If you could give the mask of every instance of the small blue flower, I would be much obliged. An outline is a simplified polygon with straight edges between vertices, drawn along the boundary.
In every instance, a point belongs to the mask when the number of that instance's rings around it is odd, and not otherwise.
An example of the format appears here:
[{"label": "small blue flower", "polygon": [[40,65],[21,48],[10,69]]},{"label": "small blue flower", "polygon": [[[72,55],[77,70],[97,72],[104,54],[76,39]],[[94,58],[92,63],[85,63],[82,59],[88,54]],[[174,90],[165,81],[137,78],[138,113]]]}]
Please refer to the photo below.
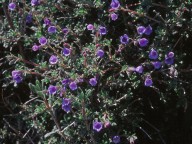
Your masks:
[{"label": "small blue flower", "polygon": [[32,21],[32,17],[33,19],[32,14],[28,14],[26,17],[26,23],[31,23]]},{"label": "small blue flower", "polygon": [[102,58],[104,55],[104,51],[101,49],[99,49],[96,54],[97,54],[98,57]]},{"label": "small blue flower", "polygon": [[69,48],[64,48],[63,51],[63,55],[65,56],[69,56],[71,51]]},{"label": "small blue flower", "polygon": [[158,58],[158,54],[156,50],[152,49],[149,54],[149,58],[154,60]]},{"label": "small blue flower", "polygon": [[142,39],[138,39],[138,42],[141,47],[143,47],[147,46],[147,45],[149,41],[145,38],[140,38]]},{"label": "small blue flower", "polygon": [[77,85],[76,82],[72,82],[69,84],[69,88],[73,91],[77,89]]},{"label": "small blue flower", "polygon": [[155,69],[160,69],[162,65],[162,63],[158,61],[154,61],[156,62],[152,62],[153,65]]},{"label": "small blue flower", "polygon": [[39,43],[42,45],[46,45],[47,43],[47,39],[45,37],[41,37],[40,39],[39,37]]},{"label": "small blue flower", "polygon": [[39,46],[35,44],[34,46],[33,44],[32,50],[35,51],[39,50],[40,48],[40,46]]},{"label": "small blue flower", "polygon": [[44,24],[47,26],[51,25],[51,20],[47,18],[44,18]]},{"label": "small blue flower", "polygon": [[148,86],[152,86],[153,82],[151,78],[150,77],[146,77],[145,81],[144,85],[145,83],[145,86],[150,87]]},{"label": "small blue flower", "polygon": [[95,27],[91,24],[88,24],[87,26],[87,30],[88,30],[92,31],[94,28]]},{"label": "small blue flower", "polygon": [[40,4],[39,0],[31,0],[31,4],[32,6],[36,6]]},{"label": "small blue flower", "polygon": [[145,32],[143,32],[147,35],[150,35],[152,32],[152,27],[149,25],[145,28]]},{"label": "small blue flower", "polygon": [[111,5],[110,3],[111,8],[116,9],[118,9],[120,6],[120,4],[118,0],[112,0]]},{"label": "small blue flower", "polygon": [[53,95],[56,94],[57,90],[57,87],[52,85],[50,85],[48,89],[48,91],[50,95],[53,94]]},{"label": "small blue flower", "polygon": [[174,62],[174,58],[166,57],[165,60],[165,64],[170,65],[172,65]]},{"label": "small blue flower", "polygon": [[19,83],[23,80],[23,76],[22,71],[17,70],[13,70],[12,72],[12,76],[13,80],[17,83]]},{"label": "small blue flower", "polygon": [[123,44],[128,44],[129,40],[129,38],[127,34],[124,34],[124,35],[120,37],[120,42]]},{"label": "small blue flower", "polygon": [[106,35],[107,32],[106,27],[101,26],[100,25],[99,30],[100,35]]},{"label": "small blue flower", "polygon": [[53,65],[57,63],[58,61],[58,60],[57,56],[53,55],[52,55],[49,60],[49,63]]},{"label": "small blue flower", "polygon": [[100,122],[95,121],[93,124],[93,130],[96,130],[98,132],[102,130],[103,124]]},{"label": "small blue flower", "polygon": [[69,29],[67,28],[63,28],[62,31],[65,35],[67,35],[69,31]]},{"label": "small blue flower", "polygon": [[139,66],[137,67],[136,67],[135,71],[138,73],[142,74],[143,72],[143,66]]},{"label": "small blue flower", "polygon": [[14,9],[15,11],[16,5],[14,2],[10,3],[8,6],[9,10],[13,11]]},{"label": "small blue flower", "polygon": [[58,32],[57,31],[55,26],[49,26],[48,29],[48,33],[51,34]]},{"label": "small blue flower", "polygon": [[114,13],[111,14],[111,18],[114,22],[115,21],[118,19],[118,15]]},{"label": "small blue flower", "polygon": [[89,84],[92,86],[96,86],[97,85],[97,81],[96,78],[92,78],[89,80]]},{"label": "small blue flower", "polygon": [[137,28],[137,33],[140,35],[142,35],[146,30],[144,26],[140,26],[138,27]]},{"label": "small blue flower", "polygon": [[112,141],[114,141],[112,142],[116,144],[120,143],[120,136],[113,136]]}]

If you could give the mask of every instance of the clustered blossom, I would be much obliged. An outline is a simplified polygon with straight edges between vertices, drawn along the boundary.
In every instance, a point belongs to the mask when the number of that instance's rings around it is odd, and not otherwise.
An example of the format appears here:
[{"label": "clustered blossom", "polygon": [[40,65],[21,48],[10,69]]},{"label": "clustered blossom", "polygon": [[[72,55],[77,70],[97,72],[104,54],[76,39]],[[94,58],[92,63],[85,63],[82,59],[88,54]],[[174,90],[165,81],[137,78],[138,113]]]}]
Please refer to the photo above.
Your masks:
[{"label": "clustered blossom", "polygon": [[96,86],[97,85],[97,81],[96,78],[92,78],[89,80],[89,84],[92,86]]},{"label": "clustered blossom", "polygon": [[8,6],[9,10],[13,11],[14,9],[15,11],[16,5],[14,2],[10,3]]},{"label": "clustered blossom", "polygon": [[114,13],[111,14],[111,18],[114,22],[115,21],[118,19],[118,15]]},{"label": "clustered blossom", "polygon": [[149,24],[147,27],[141,26],[137,27],[137,33],[140,35],[144,34],[149,35],[152,33],[152,28]]},{"label": "clustered blossom", "polygon": [[49,60],[49,63],[53,65],[56,64],[57,64],[58,60],[57,56],[53,55],[52,55]]},{"label": "clustered blossom", "polygon": [[65,112],[69,113],[71,110],[71,99],[69,98],[63,98],[62,103],[62,108]]},{"label": "clustered blossom", "polygon": [[55,26],[49,26],[48,29],[48,33],[51,34],[58,32],[57,31]]},{"label": "clustered blossom", "polygon": [[99,49],[96,54],[98,57],[102,58],[104,55],[104,51],[101,49]]},{"label": "clustered blossom", "polygon": [[77,83],[74,81],[69,84],[69,88],[73,91],[77,89]]},{"label": "clustered blossom", "polygon": [[41,37],[40,39],[39,37],[39,43],[42,45],[46,45],[47,43],[47,39],[45,37]]},{"label": "clustered blossom", "polygon": [[87,26],[87,30],[88,30],[92,31],[94,28],[95,27],[91,24],[88,24]]},{"label": "clustered blossom", "polygon": [[48,89],[49,94],[51,95],[52,93],[52,95],[56,94],[57,90],[57,87],[52,85],[50,85]]},{"label": "clustered blossom", "polygon": [[120,42],[123,44],[128,44],[129,40],[129,38],[127,34],[122,35],[124,36],[120,36]]},{"label": "clustered blossom", "polygon": [[112,142],[116,144],[120,143],[120,136],[116,135],[118,136],[113,136],[112,141],[114,141]]},{"label": "clustered blossom", "polygon": [[111,4],[110,5],[112,9],[118,9],[120,6],[120,2],[117,0],[112,0]]},{"label": "clustered blossom", "polygon": [[23,79],[23,75],[22,71],[17,70],[13,70],[12,73],[12,77],[15,82],[16,83],[20,83]]},{"label": "clustered blossom", "polygon": [[93,121],[93,130],[98,131],[96,132],[100,132],[102,130],[103,126],[102,122],[95,121],[94,123]]}]

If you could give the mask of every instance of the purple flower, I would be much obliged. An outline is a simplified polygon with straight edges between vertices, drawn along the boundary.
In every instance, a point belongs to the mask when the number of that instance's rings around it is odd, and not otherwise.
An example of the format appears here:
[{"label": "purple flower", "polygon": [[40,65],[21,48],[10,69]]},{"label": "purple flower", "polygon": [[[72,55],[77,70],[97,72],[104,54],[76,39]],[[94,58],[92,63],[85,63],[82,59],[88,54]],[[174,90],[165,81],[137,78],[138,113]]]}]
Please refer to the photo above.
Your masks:
[{"label": "purple flower", "polygon": [[124,36],[120,36],[120,40],[122,44],[128,44],[129,40],[129,38],[127,34],[122,35]]},{"label": "purple flower", "polygon": [[101,49],[99,49],[96,54],[97,54],[98,57],[102,58],[104,55],[104,51]]},{"label": "purple flower", "polygon": [[97,132],[101,131],[102,127],[103,126],[101,122],[97,122],[97,121],[93,123],[93,130],[96,130]]},{"label": "purple flower", "polygon": [[63,28],[62,31],[65,35],[67,35],[69,31],[68,28]]},{"label": "purple flower", "polygon": [[69,88],[73,91],[77,89],[77,85],[76,82],[72,82],[69,84]]},{"label": "purple flower", "polygon": [[165,63],[168,65],[172,65],[174,62],[174,58],[166,57],[165,59]]},{"label": "purple flower", "polygon": [[101,26],[100,25],[99,30],[100,35],[106,35],[107,31],[105,27]]},{"label": "purple flower", "polygon": [[63,98],[62,105],[69,105],[71,101],[71,99],[69,98]]},{"label": "purple flower", "polygon": [[52,85],[50,85],[48,89],[48,91],[50,95],[53,94],[53,95],[56,94],[57,90],[57,87]]},{"label": "purple flower", "polygon": [[120,6],[120,4],[118,0],[112,0],[111,5],[110,3],[111,8],[116,9],[118,9]]},{"label": "purple flower", "polygon": [[172,58],[174,57],[174,52],[169,52],[167,55],[167,57]]},{"label": "purple flower", "polygon": [[47,18],[44,18],[44,24],[47,26],[51,24],[51,20]]},{"label": "purple flower", "polygon": [[61,51],[63,51],[63,55],[65,56],[69,56],[70,55],[70,51],[72,51],[68,48],[65,48]]},{"label": "purple flower", "polygon": [[113,143],[116,143],[114,144],[120,143],[120,136],[114,136],[112,139]]},{"label": "purple flower", "polygon": [[96,78],[92,78],[89,80],[89,84],[92,86],[96,86],[97,85],[97,81]]},{"label": "purple flower", "polygon": [[152,27],[149,25],[145,28],[145,32],[143,32],[147,35],[150,35],[152,32]]},{"label": "purple flower", "polygon": [[71,110],[71,104],[67,105],[62,105],[62,109],[66,112],[69,113]]},{"label": "purple flower", "polygon": [[57,56],[53,55],[52,55],[49,60],[49,63],[53,65],[57,63],[58,61],[58,60]]},{"label": "purple flower", "polygon": [[62,80],[62,84],[65,85],[67,85],[70,81],[70,79],[69,79],[65,78],[67,79]]},{"label": "purple flower", "polygon": [[114,13],[111,14],[111,19],[114,21],[118,19],[118,15]]},{"label": "purple flower", "polygon": [[36,6],[40,4],[39,0],[31,0],[31,4],[32,6]]},{"label": "purple flower", "polygon": [[162,65],[162,63],[158,61],[154,62],[152,62],[152,66],[153,65],[155,69],[160,69]]},{"label": "purple flower", "polygon": [[42,45],[46,45],[47,43],[47,39],[45,37],[41,37],[40,39],[39,37],[39,43]]},{"label": "purple flower", "polygon": [[12,72],[12,76],[13,80],[17,83],[19,83],[23,80],[23,76],[22,71],[17,70],[13,70]]},{"label": "purple flower", "polygon": [[41,48],[39,46],[35,44],[34,46],[33,44],[32,50],[35,51],[39,50]]},{"label": "purple flower", "polygon": [[48,33],[51,34],[58,32],[57,31],[55,26],[49,26],[48,29]]},{"label": "purple flower", "polygon": [[149,41],[145,38],[140,38],[142,39],[138,39],[138,42],[141,47],[145,47],[148,43]]},{"label": "purple flower", "polygon": [[158,54],[156,50],[152,49],[149,54],[149,58],[154,60],[158,58]]},{"label": "purple flower", "polygon": [[151,78],[150,77],[146,77],[145,82],[144,81],[145,86],[152,86],[153,82]]},{"label": "purple flower", "polygon": [[9,10],[13,11],[14,9],[15,11],[16,5],[13,1],[11,4],[10,2],[8,6]]},{"label": "purple flower", "polygon": [[88,24],[87,26],[87,30],[88,30],[92,31],[94,28],[95,27],[91,24]]},{"label": "purple flower", "polygon": [[138,73],[142,74],[143,72],[143,66],[139,66],[137,67],[136,67],[135,71]]},{"label": "purple flower", "polygon": [[26,23],[31,23],[32,21],[32,17],[33,19],[32,14],[28,14],[26,17]]},{"label": "purple flower", "polygon": [[146,30],[144,26],[141,26],[137,27],[137,33],[140,35],[142,35],[145,31]]}]

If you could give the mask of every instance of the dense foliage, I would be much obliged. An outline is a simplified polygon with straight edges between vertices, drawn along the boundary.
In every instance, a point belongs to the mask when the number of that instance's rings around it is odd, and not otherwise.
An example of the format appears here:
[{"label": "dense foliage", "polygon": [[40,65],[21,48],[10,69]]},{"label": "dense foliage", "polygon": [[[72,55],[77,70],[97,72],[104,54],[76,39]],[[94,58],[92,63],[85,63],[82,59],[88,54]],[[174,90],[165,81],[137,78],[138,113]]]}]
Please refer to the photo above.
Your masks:
[{"label": "dense foliage", "polygon": [[190,143],[192,133],[190,128],[192,124],[191,108],[192,80],[191,58],[192,54],[190,47],[192,37],[191,32],[191,1],[169,0],[164,0],[160,2],[152,0],[49,0],[3,0],[0,4],[0,18],[1,70],[2,100],[3,112],[0,133],[0,139],[2,143],[58,143],[73,144],[88,143],[99,144],[120,143],[124,144],[145,143]]}]

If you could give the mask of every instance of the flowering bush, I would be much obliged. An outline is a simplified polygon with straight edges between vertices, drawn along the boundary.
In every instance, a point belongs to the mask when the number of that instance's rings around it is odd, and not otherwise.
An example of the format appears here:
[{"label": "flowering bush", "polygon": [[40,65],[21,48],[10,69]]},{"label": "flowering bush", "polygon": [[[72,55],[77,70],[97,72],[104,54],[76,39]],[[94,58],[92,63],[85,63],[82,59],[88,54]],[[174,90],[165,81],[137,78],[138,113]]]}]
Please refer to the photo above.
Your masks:
[{"label": "flowering bush", "polygon": [[[12,2],[2,2],[3,10],[3,18],[2,37],[0,40],[4,48],[11,48],[5,55],[11,67],[4,74],[8,82],[6,86],[14,84],[18,89],[22,85],[28,85],[30,89],[30,97],[23,103],[19,105],[20,118],[26,127],[17,135],[23,138],[25,142],[36,143],[64,143],[68,144],[83,143],[103,144],[114,143],[132,143],[141,140],[140,135],[146,136],[149,141],[153,139],[143,127],[143,123],[147,123],[151,127],[156,130],[157,135],[153,135],[160,141],[165,143],[162,137],[163,133],[145,120],[143,105],[146,106],[150,105],[150,109],[154,109],[152,101],[154,98],[162,104],[169,104],[170,97],[170,93],[178,98],[178,106],[184,107],[186,103],[186,95],[181,96],[181,92],[187,91],[189,87],[185,87],[185,78],[180,75],[184,69],[183,60],[186,53],[182,53],[177,48],[181,39],[188,39],[191,32],[190,25],[190,18],[185,18],[185,14],[189,11],[190,2],[183,3],[170,1],[166,1],[162,3],[155,3],[155,1],[143,0],[134,1],[122,0],[111,0],[107,1],[99,0],[64,0],[46,1],[42,0],[20,1],[16,0]],[[8,123],[6,119],[3,120]]]}]

